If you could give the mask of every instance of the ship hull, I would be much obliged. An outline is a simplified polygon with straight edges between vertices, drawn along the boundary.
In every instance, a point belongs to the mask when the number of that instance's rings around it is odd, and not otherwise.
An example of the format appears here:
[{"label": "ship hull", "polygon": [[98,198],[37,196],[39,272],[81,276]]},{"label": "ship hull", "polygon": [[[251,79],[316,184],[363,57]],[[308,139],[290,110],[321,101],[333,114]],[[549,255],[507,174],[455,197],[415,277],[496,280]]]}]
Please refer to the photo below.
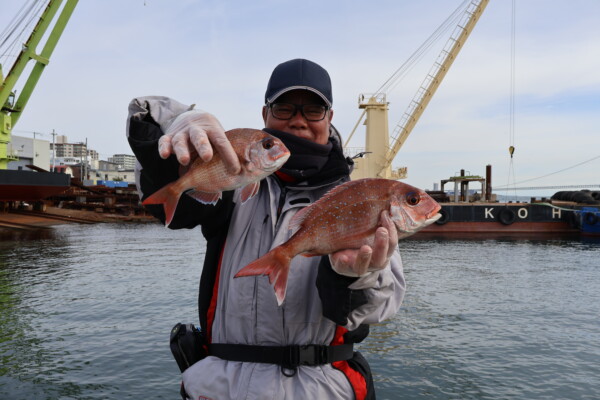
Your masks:
[{"label": "ship hull", "polygon": [[70,187],[70,175],[60,173],[27,171],[17,170],[0,170],[0,201],[26,201],[30,202],[39,201],[52,196],[57,195],[62,193]]},{"label": "ship hull", "polygon": [[583,235],[590,236],[600,237],[600,207],[582,207],[580,211],[578,220],[581,231]]},{"label": "ship hull", "polygon": [[523,234],[545,233],[550,234],[576,234],[580,231],[575,223],[577,207],[553,207],[546,204],[536,203],[488,203],[474,204],[452,203],[446,204],[442,203],[442,217],[435,223],[425,228],[420,232],[427,233],[490,233]]}]

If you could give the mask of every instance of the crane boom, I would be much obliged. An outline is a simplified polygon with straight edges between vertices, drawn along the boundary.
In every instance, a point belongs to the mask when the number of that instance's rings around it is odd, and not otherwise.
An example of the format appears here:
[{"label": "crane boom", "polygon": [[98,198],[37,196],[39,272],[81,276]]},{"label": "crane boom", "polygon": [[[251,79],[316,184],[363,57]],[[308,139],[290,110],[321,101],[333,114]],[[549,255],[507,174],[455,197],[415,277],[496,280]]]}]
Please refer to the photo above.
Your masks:
[{"label": "crane boom", "polygon": [[477,1],[472,1],[465,13],[466,20],[462,21],[458,25],[416,94],[402,118],[393,131],[391,146],[386,156],[386,162],[383,167],[390,165],[421,116],[444,78],[447,72],[469,36],[489,2],[489,0],[481,0]]},{"label": "crane boom", "polygon": [[[50,26],[63,1],[64,0],[50,0],[40,18],[6,77],[2,77],[0,68],[0,165],[0,169],[6,169],[9,160],[16,159],[8,150],[8,146],[10,142],[12,128],[20,117],[42,73],[50,58],[61,35],[79,0],[67,0],[51,30],[40,54],[36,53],[36,48]],[[16,101],[14,87],[28,64],[32,59],[35,63],[26,80]]]},{"label": "crane boom", "polygon": [[370,153],[366,159],[356,160],[355,169],[353,173],[353,179],[372,177],[378,177],[390,179],[400,179],[406,177],[406,169],[391,170],[391,163],[415,126],[473,29],[490,0],[472,0],[466,9],[457,26],[418,90],[401,119],[394,129],[390,143],[389,139],[387,118],[388,104],[384,93],[378,93],[372,96],[360,96],[359,101],[359,107],[366,109],[366,152]]}]

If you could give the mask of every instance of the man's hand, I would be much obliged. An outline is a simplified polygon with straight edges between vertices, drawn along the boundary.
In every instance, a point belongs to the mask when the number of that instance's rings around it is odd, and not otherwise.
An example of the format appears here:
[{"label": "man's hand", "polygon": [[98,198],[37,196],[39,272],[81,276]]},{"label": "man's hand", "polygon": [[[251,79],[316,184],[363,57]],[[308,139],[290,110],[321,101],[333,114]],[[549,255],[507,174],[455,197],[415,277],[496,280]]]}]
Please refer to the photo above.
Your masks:
[{"label": "man's hand", "polygon": [[241,170],[238,158],[219,121],[211,114],[197,110],[192,110],[179,115],[159,140],[158,147],[161,158],[165,159],[174,153],[181,165],[187,166],[196,155],[206,162],[211,160],[215,150],[220,154],[230,173],[237,174]]},{"label": "man's hand", "polygon": [[336,252],[329,256],[334,271],[342,275],[355,277],[367,274],[368,272],[380,270],[386,267],[398,244],[398,236],[396,228],[387,211],[381,212],[380,222],[381,226],[377,228],[375,235],[375,239],[372,247],[364,245],[358,250],[349,249]]}]

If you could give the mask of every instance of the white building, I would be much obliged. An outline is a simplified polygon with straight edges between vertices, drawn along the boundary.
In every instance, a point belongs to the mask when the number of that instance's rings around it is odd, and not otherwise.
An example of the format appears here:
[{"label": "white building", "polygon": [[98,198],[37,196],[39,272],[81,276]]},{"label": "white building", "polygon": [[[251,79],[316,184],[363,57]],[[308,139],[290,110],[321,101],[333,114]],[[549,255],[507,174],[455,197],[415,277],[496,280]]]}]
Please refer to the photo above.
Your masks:
[{"label": "white building", "polygon": [[[125,170],[119,169],[118,171],[112,170],[98,170],[94,171],[95,176],[95,180],[116,181],[122,181],[130,183],[135,183],[135,170]],[[94,177],[90,177],[93,179]]]},{"label": "white building", "polygon": [[[73,143],[69,143],[66,135],[57,135],[55,144],[49,147],[53,149],[54,156],[58,159],[79,159],[78,163],[87,161],[87,164],[93,169],[98,168],[98,164],[99,156],[97,151],[89,149],[85,143],[81,142]],[[56,162],[56,165],[67,165],[57,162]]]},{"label": "white building", "polygon": [[8,170],[20,170],[18,169],[28,170],[27,165],[33,165],[46,170],[50,170],[50,142],[47,140],[43,140],[11,135],[11,142],[8,151],[17,154],[20,160],[15,161],[10,161],[8,164]]},{"label": "white building", "polygon": [[126,154],[116,154],[112,156],[114,157],[110,157],[109,156],[108,161],[118,164],[120,169],[131,170],[135,169],[136,159],[136,157],[132,155]]}]

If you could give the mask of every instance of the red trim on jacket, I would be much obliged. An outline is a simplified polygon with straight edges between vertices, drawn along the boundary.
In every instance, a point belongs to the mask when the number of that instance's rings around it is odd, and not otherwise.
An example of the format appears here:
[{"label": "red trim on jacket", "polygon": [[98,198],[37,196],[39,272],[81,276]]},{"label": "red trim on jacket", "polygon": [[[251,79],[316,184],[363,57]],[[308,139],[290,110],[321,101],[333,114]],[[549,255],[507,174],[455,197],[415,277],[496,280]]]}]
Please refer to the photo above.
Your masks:
[{"label": "red trim on jacket", "polygon": [[293,183],[297,181],[295,178],[279,170],[275,172],[275,175],[284,182],[289,183]]},{"label": "red trim on jacket", "polygon": [[[357,400],[365,400],[367,393],[367,383],[365,377],[349,365],[347,361],[339,361],[331,363],[333,367],[341,371],[348,379],[352,387]],[[344,334],[348,332],[348,330],[341,326],[337,326],[335,334],[331,344],[332,346],[344,344]]]},{"label": "red trim on jacket", "polygon": [[218,293],[219,285],[220,272],[223,258],[226,241],[223,244],[219,258],[217,269],[215,277],[215,281],[213,287],[213,291],[210,304],[207,311],[207,331],[206,333],[207,343],[212,343],[212,327],[214,320],[217,302]]}]

